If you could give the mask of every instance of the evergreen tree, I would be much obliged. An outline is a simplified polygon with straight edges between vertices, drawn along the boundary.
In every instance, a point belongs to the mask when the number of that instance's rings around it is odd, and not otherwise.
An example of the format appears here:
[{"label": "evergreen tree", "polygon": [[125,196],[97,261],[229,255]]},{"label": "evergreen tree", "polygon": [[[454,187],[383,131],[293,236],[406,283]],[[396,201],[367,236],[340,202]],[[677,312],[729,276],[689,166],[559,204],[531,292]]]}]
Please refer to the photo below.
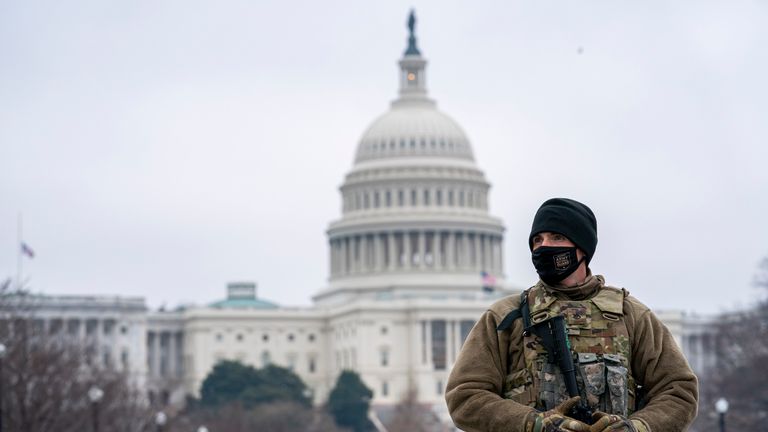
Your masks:
[{"label": "evergreen tree", "polygon": [[329,395],[328,404],[329,410],[339,426],[348,428],[356,432],[366,432],[375,430],[374,426],[368,417],[368,411],[373,392],[363,383],[358,374],[352,371],[343,371],[339,377],[335,386]]},{"label": "evergreen tree", "polygon": [[201,404],[204,406],[218,406],[234,400],[238,400],[247,389],[253,387],[258,387],[261,381],[255,368],[248,366],[236,361],[225,360],[217,363],[202,383],[201,392]]},{"label": "evergreen tree", "polygon": [[244,365],[236,361],[222,361],[216,365],[209,375],[204,380],[201,389],[201,405],[210,407],[223,405],[229,402],[239,402],[248,408],[265,403],[279,401],[289,401],[298,403],[306,407],[311,405],[306,385],[298,376],[289,370],[278,366],[270,365],[263,369],[256,369],[251,366]]}]

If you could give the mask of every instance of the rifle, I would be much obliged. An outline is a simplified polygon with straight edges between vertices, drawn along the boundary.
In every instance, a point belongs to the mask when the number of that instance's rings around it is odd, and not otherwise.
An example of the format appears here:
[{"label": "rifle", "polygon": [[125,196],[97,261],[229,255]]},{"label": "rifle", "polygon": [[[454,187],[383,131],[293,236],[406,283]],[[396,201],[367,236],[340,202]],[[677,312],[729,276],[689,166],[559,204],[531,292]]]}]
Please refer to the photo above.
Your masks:
[{"label": "rifle", "polygon": [[[546,349],[549,363],[557,364],[565,380],[566,388],[570,397],[580,396],[576,381],[576,369],[574,365],[571,349],[563,316],[558,315],[541,322],[531,325],[524,330],[536,334],[541,340],[542,345]],[[592,411],[583,397],[579,402],[572,410],[569,416],[584,423],[589,424],[593,424]]]}]

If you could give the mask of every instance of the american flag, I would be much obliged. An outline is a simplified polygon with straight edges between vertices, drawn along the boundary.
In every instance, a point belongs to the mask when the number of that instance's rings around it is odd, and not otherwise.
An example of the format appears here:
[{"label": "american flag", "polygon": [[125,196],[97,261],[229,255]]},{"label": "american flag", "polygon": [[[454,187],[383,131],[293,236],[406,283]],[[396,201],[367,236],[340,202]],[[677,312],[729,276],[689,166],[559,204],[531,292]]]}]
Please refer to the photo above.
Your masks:
[{"label": "american flag", "polygon": [[27,255],[30,259],[34,258],[35,254],[34,252],[26,243],[22,242],[21,245],[21,252],[25,255]]},{"label": "american flag", "polygon": [[482,287],[483,291],[489,292],[493,292],[496,284],[496,280],[494,276],[484,271],[481,272],[482,282]]}]

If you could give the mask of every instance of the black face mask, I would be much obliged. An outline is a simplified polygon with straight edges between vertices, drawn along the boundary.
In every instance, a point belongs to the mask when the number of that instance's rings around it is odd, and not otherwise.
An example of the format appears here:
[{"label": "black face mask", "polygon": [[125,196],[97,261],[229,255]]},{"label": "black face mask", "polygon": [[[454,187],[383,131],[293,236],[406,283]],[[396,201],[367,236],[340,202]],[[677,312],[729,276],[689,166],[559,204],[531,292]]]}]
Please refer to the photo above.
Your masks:
[{"label": "black face mask", "polygon": [[577,260],[577,247],[558,247],[540,246],[532,252],[532,260],[535,268],[542,281],[550,285],[556,285],[573,273],[586,258],[586,256],[581,260]]}]

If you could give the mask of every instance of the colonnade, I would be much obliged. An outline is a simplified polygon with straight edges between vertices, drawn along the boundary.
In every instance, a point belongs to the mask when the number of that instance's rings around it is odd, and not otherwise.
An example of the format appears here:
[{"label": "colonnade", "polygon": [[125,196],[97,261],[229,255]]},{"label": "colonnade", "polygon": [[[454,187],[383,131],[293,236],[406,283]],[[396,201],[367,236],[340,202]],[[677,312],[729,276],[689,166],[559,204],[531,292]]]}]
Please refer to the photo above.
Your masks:
[{"label": "colonnade", "polygon": [[479,271],[486,271],[492,274],[501,274],[502,262],[501,235],[469,231],[408,230],[359,234],[333,237],[330,241],[331,273],[332,277],[403,270]]},{"label": "colonnade", "polygon": [[178,378],[182,376],[183,370],[182,364],[183,342],[183,334],[179,331],[148,331],[147,336],[147,351],[148,369],[150,377],[174,378]]},{"label": "colonnade", "polygon": [[468,334],[475,322],[474,320],[440,320],[424,320],[420,321],[421,329],[420,359],[422,365],[429,365],[436,370],[448,370],[455,362],[458,354]]},{"label": "colonnade", "polygon": [[350,190],[343,193],[343,212],[393,207],[464,207],[488,210],[487,198],[487,190],[480,187],[466,187],[444,188],[432,187],[396,188],[367,188]]}]

